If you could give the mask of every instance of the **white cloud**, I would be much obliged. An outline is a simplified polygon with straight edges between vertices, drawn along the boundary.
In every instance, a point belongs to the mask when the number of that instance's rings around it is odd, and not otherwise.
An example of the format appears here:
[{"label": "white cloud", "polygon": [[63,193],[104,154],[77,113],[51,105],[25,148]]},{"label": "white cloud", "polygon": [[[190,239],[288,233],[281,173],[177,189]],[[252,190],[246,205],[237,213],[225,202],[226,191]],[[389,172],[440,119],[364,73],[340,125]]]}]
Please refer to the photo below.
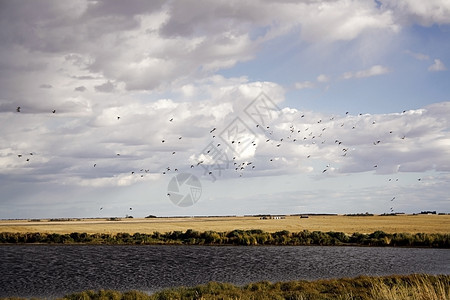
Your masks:
[{"label": "white cloud", "polygon": [[447,70],[447,69],[443,62],[439,59],[434,59],[434,64],[430,66],[429,66],[428,70],[434,72],[443,71]]},{"label": "white cloud", "polygon": [[299,89],[303,89],[314,88],[315,86],[315,84],[313,82],[309,81],[302,81],[304,82],[299,82],[295,83],[295,88],[301,90]]},{"label": "white cloud", "polygon": [[[319,61],[306,61],[298,77],[320,75],[294,85],[296,89],[314,88],[328,82],[343,70],[352,70],[356,47],[363,65],[372,66],[374,60],[363,54],[386,48],[387,40],[376,37],[398,35],[400,27],[409,22],[442,24],[446,22],[446,8],[424,4],[425,10],[421,11],[418,3],[397,5],[384,1],[380,7],[374,1],[288,1],[270,2],[257,0],[243,3],[235,1],[214,1],[200,5],[195,1],[110,3],[103,1],[54,2],[42,1],[37,5],[9,2],[0,9],[0,121],[2,127],[0,138],[0,190],[5,199],[19,199],[22,193],[43,193],[39,183],[47,187],[65,187],[50,202],[70,192],[77,196],[79,189],[123,186],[132,189],[151,178],[164,190],[163,173],[174,174],[174,168],[195,173],[203,179],[208,180],[201,167],[190,169],[190,157],[200,157],[204,148],[212,142],[216,144],[220,134],[237,115],[247,120],[243,109],[263,91],[284,111],[265,132],[250,122],[248,126],[255,134],[255,147],[245,149],[241,157],[229,149],[225,151],[228,156],[253,161],[254,172],[244,172],[242,176],[250,178],[273,177],[275,182],[280,175],[300,174],[320,180],[373,171],[373,164],[378,163],[377,174],[441,169],[448,172],[448,103],[400,114],[329,116],[319,112],[298,111],[298,107],[284,107],[285,89],[276,82],[248,80],[254,76],[239,70],[237,77],[228,78],[216,72],[259,57],[267,43],[292,36],[299,48],[284,47],[286,51],[313,51]],[[343,78],[362,78],[385,74],[390,70],[381,58],[379,64],[365,70],[344,73]],[[234,178],[239,174],[233,170],[224,171],[223,180]],[[430,69],[442,69],[443,63],[438,59]],[[424,55],[410,52],[416,59],[426,59]],[[338,49],[339,57],[327,53]],[[283,61],[275,72],[283,72]],[[327,69],[320,69],[320,63],[327,63]],[[216,127],[215,136],[208,133]],[[344,157],[341,148],[348,148]],[[332,165],[322,174],[328,163]],[[323,53],[328,59],[321,61]]]},{"label": "white cloud", "polygon": [[418,23],[425,26],[430,26],[433,24],[450,24],[450,3],[445,0],[431,0],[427,1],[415,0],[383,0],[382,5],[388,9],[393,11],[399,22],[406,23]]},{"label": "white cloud", "polygon": [[418,53],[410,51],[411,50],[407,50],[404,52],[410,55],[416,59],[419,60],[428,60],[430,59],[428,55],[422,53]]},{"label": "white cloud", "polygon": [[323,83],[328,82],[330,80],[329,76],[325,75],[326,74],[322,74],[318,76],[317,79],[318,82]]},{"label": "white cloud", "polygon": [[361,78],[363,78],[375,76],[382,75],[390,72],[390,69],[384,66],[379,65],[375,65],[368,69],[355,72],[347,72],[342,75],[343,80],[344,79]]}]

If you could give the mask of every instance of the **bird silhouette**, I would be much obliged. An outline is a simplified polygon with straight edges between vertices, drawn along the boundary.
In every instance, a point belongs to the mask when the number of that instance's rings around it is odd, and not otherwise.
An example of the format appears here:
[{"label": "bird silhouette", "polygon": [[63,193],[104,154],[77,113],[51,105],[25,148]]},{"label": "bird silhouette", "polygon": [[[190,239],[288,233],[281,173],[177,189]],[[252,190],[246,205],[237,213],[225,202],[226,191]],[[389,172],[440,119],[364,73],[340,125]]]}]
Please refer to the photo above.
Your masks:
[{"label": "bird silhouette", "polygon": [[21,107],[19,105],[16,109],[17,112],[21,112]]},{"label": "bird silhouette", "polygon": [[56,110],[52,110],[52,113],[56,113]]}]

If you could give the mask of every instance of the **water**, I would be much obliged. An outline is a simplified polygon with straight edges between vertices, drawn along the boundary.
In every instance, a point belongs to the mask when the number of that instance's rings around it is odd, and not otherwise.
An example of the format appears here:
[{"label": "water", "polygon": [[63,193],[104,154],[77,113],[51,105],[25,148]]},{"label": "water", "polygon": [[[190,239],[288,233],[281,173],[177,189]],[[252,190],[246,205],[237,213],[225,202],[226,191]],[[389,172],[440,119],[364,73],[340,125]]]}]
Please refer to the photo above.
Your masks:
[{"label": "water", "polygon": [[196,285],[211,281],[228,282],[240,285],[255,281],[268,280],[273,282],[290,280],[347,277],[362,275],[380,275],[422,273],[435,274],[450,274],[450,250],[446,249],[352,247],[288,246],[249,247],[215,246],[149,246],[33,245],[2,245],[0,249],[0,297],[16,296],[25,297],[56,297],[79,291],[87,290],[112,289],[124,291],[134,289],[149,292],[153,292],[167,287]]}]

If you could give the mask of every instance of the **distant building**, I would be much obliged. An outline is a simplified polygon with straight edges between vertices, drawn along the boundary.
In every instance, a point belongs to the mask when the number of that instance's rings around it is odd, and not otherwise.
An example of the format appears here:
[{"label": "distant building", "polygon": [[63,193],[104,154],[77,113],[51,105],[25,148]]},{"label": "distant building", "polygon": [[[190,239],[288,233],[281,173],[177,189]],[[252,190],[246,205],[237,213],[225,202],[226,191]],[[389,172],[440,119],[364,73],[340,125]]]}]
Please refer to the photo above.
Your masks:
[{"label": "distant building", "polygon": [[265,216],[261,216],[260,218],[261,220],[272,219],[284,219],[287,217],[284,215],[269,215]]}]

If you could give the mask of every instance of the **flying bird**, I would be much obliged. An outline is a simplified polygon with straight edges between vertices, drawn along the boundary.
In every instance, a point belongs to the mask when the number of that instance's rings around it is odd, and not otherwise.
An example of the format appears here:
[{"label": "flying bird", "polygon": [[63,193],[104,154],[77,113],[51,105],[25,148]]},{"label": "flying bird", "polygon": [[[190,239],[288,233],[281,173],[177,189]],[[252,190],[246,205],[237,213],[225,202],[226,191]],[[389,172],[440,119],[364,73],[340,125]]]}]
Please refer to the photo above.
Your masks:
[{"label": "flying bird", "polygon": [[16,109],[17,112],[20,112],[21,108],[19,105]]},{"label": "flying bird", "polygon": [[52,113],[56,113],[56,110],[52,110]]},{"label": "flying bird", "polygon": [[173,118],[172,118],[168,121],[172,122],[173,120]]}]

